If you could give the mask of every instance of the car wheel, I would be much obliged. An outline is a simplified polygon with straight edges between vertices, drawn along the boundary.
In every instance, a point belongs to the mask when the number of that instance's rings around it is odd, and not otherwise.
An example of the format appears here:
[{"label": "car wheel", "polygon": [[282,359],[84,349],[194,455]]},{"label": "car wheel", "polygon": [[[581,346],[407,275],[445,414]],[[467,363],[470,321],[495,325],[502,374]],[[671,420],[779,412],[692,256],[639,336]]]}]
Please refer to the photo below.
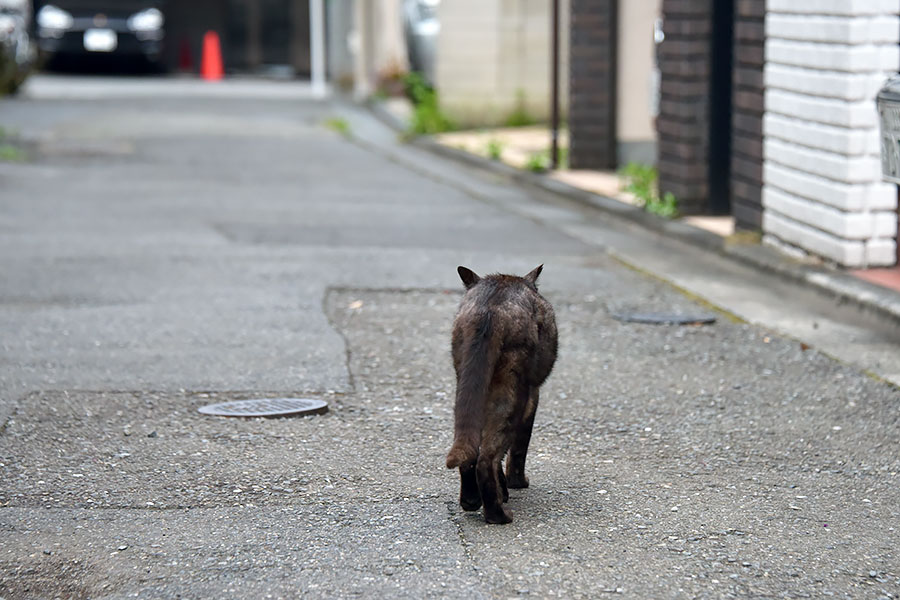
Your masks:
[{"label": "car wheel", "polygon": [[7,85],[5,92],[10,95],[14,95],[18,93],[27,78],[27,74],[26,76],[17,76],[11,79]]}]

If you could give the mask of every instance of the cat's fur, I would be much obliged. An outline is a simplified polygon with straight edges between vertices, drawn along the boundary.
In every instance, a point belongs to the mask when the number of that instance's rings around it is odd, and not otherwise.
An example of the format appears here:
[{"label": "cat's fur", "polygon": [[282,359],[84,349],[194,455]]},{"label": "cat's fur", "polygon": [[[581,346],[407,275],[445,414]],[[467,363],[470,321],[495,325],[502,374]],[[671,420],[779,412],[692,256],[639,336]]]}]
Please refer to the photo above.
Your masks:
[{"label": "cat's fur", "polygon": [[[539,396],[539,387],[551,372],[557,353],[557,329],[552,305],[537,292],[536,281],[542,270],[541,265],[523,277],[499,274],[482,277],[462,266],[457,269],[466,289],[454,322],[452,337],[452,356],[457,377],[454,442],[447,456],[447,468],[459,468],[461,482],[460,503],[463,509],[473,511],[483,505],[487,523],[510,523],[513,516],[502,506],[508,499],[508,488],[528,487],[524,466]],[[508,451],[509,455],[504,474],[500,463]]]}]

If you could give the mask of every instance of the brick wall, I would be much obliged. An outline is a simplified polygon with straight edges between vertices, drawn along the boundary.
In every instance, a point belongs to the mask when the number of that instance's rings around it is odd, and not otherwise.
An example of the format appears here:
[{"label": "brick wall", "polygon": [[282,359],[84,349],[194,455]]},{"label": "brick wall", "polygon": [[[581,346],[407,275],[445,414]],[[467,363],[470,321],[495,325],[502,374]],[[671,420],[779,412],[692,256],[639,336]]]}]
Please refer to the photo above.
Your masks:
[{"label": "brick wall", "polygon": [[572,168],[599,169],[611,169],[617,167],[616,148],[615,106],[616,90],[616,0],[571,0],[570,9],[569,110],[569,126],[570,134],[569,163]]},{"label": "brick wall", "polygon": [[735,14],[732,105],[732,135],[731,178],[730,185],[732,212],[738,228],[758,230],[762,224],[762,191],[764,87],[763,80],[766,0],[736,0]]},{"label": "brick wall", "polygon": [[765,81],[763,223],[764,241],[790,250],[811,253],[848,267],[891,265],[896,262],[897,196],[895,185],[883,184],[880,171],[878,117],[874,98],[887,77],[900,69],[900,21],[897,0],[838,1],[834,0],[768,0]]},{"label": "brick wall", "polygon": [[662,9],[664,21],[665,40],[659,46],[658,64],[661,75],[661,94],[659,112],[657,120],[659,185],[661,193],[672,192],[679,201],[679,209],[686,214],[704,212],[708,206],[709,102],[711,65],[710,60],[710,41],[712,14],[712,0],[663,0]]}]

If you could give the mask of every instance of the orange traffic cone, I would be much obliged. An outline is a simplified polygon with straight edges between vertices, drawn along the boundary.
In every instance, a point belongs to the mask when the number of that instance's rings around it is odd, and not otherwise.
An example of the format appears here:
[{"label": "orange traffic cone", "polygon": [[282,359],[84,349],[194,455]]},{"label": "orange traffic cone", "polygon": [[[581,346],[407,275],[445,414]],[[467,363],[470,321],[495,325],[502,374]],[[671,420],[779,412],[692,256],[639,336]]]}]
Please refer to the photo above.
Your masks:
[{"label": "orange traffic cone", "polygon": [[221,52],[219,37],[217,33],[213,31],[209,31],[204,34],[201,70],[201,77],[206,80],[213,81],[221,80],[224,75],[224,71]]}]

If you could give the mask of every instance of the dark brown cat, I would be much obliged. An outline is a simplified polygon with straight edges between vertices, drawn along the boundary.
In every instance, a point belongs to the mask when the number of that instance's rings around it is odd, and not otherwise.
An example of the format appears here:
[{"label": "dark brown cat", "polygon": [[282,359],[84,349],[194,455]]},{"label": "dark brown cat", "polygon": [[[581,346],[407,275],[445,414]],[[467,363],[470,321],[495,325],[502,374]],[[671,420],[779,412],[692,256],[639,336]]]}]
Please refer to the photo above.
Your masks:
[{"label": "dark brown cat", "polygon": [[[551,372],[557,353],[557,329],[552,305],[537,292],[536,281],[542,270],[543,264],[523,277],[497,274],[481,277],[465,267],[457,267],[466,290],[454,322],[452,337],[452,354],[457,377],[454,442],[447,456],[447,468],[459,468],[461,481],[460,504],[464,510],[473,511],[483,505],[487,523],[510,523],[513,516],[502,506],[508,499],[508,488],[524,488],[528,486],[524,466],[539,396],[539,387]],[[508,450],[509,454],[505,476],[500,463]]]}]

